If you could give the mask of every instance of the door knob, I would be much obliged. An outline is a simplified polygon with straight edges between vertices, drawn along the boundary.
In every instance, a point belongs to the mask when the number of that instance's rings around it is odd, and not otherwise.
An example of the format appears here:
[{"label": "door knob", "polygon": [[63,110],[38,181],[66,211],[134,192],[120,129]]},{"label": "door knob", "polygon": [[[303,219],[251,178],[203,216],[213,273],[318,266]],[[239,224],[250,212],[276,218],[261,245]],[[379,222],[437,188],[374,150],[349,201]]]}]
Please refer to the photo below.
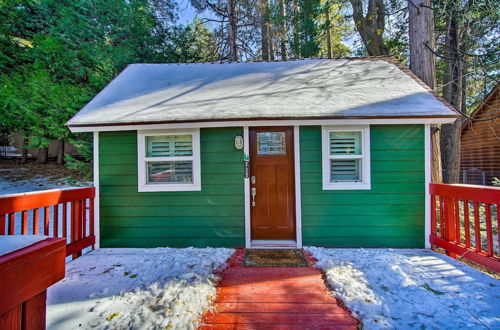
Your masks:
[{"label": "door knob", "polygon": [[256,188],[251,188],[252,201],[252,205],[254,208],[255,204]]}]

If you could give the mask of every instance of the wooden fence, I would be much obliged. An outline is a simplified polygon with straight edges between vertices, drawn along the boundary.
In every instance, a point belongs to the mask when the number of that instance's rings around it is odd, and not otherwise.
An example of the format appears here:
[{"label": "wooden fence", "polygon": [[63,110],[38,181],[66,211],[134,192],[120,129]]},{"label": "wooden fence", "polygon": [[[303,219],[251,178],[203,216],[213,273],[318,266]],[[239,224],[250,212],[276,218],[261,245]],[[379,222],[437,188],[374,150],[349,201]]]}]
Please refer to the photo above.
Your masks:
[{"label": "wooden fence", "polygon": [[51,237],[66,237],[66,255],[75,258],[81,255],[83,250],[89,247],[93,248],[95,243],[94,228],[94,209],[95,187],[75,188],[43,191],[0,196],[0,235],[43,235]]},{"label": "wooden fence", "polygon": [[499,229],[500,217],[499,211],[500,199],[500,188],[480,186],[447,184],[430,184],[431,204],[431,230],[430,243],[445,250],[447,254],[453,257],[465,258],[498,272],[500,272],[500,253],[499,249],[500,243]]}]

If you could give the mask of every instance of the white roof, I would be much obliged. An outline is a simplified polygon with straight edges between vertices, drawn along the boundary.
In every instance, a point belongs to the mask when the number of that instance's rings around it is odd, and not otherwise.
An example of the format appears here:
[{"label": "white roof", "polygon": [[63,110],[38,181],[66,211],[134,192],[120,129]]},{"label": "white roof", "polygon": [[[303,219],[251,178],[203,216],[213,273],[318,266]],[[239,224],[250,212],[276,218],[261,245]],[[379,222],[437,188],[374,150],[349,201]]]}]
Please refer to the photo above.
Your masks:
[{"label": "white roof", "polygon": [[408,117],[448,117],[457,115],[425,88],[396,65],[381,59],[308,59],[286,62],[256,62],[213,64],[207,63],[183,64],[131,64],[122,72],[68,122],[69,126],[81,126],[156,123],[258,119],[307,119],[335,118]]}]

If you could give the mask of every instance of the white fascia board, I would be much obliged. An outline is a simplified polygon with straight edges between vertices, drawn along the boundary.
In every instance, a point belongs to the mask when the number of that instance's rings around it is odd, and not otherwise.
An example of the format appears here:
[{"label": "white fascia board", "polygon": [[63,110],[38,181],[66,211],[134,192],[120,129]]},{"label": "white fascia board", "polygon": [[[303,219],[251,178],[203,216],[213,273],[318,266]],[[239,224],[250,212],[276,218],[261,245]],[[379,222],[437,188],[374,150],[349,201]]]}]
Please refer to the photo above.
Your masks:
[{"label": "white fascia board", "polygon": [[88,126],[84,127],[78,126],[68,126],[73,133],[85,132],[127,131],[142,130],[159,130],[172,129],[195,128],[227,127],[262,126],[310,126],[333,125],[357,125],[414,124],[443,124],[452,123],[457,119],[452,117],[434,118],[427,118],[387,118],[365,119],[307,119],[285,120],[260,120],[238,121],[226,121],[176,123],[143,124],[100,126]]}]

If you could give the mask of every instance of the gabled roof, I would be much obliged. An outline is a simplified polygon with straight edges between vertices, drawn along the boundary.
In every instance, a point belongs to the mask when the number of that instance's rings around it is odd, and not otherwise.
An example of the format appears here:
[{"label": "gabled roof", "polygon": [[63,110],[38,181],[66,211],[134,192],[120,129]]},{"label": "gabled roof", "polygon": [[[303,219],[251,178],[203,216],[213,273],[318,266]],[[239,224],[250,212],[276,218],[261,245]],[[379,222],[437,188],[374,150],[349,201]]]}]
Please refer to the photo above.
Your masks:
[{"label": "gabled roof", "polygon": [[[467,119],[462,125],[462,131],[463,131],[471,127],[472,122],[476,119],[486,119],[481,117],[491,118],[495,117],[495,114],[491,115],[487,115],[491,112],[494,111],[498,112],[500,109],[496,109],[489,103],[493,103],[500,98],[500,82],[489,93],[474,110],[469,117],[473,119]],[[486,117],[485,115],[486,112]]]},{"label": "gabled roof", "polygon": [[282,62],[254,62],[213,64],[205,63],[183,64],[131,64],[123,71],[67,123],[71,127],[211,121],[267,119],[333,119],[356,118],[437,118],[457,116],[448,105],[439,100],[419,79],[390,60],[379,58],[358,59],[310,59]]}]

